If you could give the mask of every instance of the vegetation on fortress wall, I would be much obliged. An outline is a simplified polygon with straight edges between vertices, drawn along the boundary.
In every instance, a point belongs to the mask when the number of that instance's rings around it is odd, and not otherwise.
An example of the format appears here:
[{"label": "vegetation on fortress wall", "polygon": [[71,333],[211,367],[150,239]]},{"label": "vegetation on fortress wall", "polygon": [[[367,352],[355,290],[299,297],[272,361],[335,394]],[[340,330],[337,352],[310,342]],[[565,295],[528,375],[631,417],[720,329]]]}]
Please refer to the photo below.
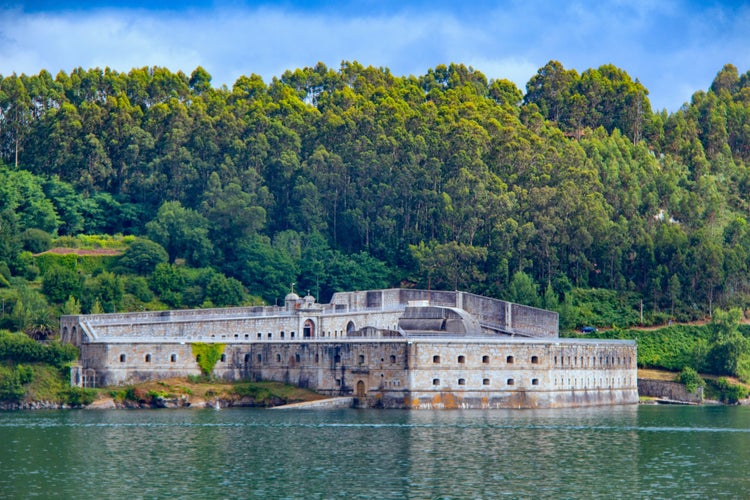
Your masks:
[{"label": "vegetation on fortress wall", "polygon": [[[200,67],[189,75],[157,67],[120,71],[78,68],[68,73],[0,76],[0,327],[43,340],[54,337],[60,314],[281,303],[291,285],[326,302],[335,291],[401,286],[462,290],[556,310],[566,332],[584,325],[621,328],[711,317],[717,308],[750,310],[750,193],[750,73],[725,64],[708,89],[698,90],[679,111],[652,110],[645,87],[625,71],[609,64],[578,73],[550,60],[521,90],[506,79],[488,80],[480,71],[460,64],[439,65],[422,75],[396,76],[388,70],[345,61],[337,70],[321,64],[289,71],[267,83],[255,74],[239,77],[232,87],[212,87],[210,75]],[[669,328],[672,353],[644,338],[643,363],[681,370],[704,342]],[[741,372],[745,365],[717,367],[707,339],[702,363],[717,370]],[[742,339],[722,340],[725,352],[744,351]]]},{"label": "vegetation on fortress wall", "polygon": [[216,364],[222,356],[226,345],[222,343],[208,343],[196,342],[191,344],[191,348],[192,352],[195,357],[203,375],[206,377],[210,377]]}]

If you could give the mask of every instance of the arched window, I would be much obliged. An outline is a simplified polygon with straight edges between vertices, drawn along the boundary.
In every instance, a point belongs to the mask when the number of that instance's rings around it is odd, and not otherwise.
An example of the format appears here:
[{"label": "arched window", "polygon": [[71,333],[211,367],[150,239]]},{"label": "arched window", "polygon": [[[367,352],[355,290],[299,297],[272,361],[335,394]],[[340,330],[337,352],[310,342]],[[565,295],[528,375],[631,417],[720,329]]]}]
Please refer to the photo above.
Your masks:
[{"label": "arched window", "polygon": [[251,356],[250,354],[246,354],[244,358],[245,363],[249,363],[251,360]]},{"label": "arched window", "polygon": [[177,355],[174,353],[173,352],[170,356],[170,362],[174,363],[177,362]]},{"label": "arched window", "polygon": [[282,331],[280,333],[280,338],[283,338],[281,339],[285,338],[285,333],[286,332]]},{"label": "arched window", "polygon": [[506,361],[507,364],[513,364],[514,362],[514,357],[512,356],[507,356]]},{"label": "arched window", "polygon": [[463,355],[459,355],[457,361],[461,364],[465,363],[465,356]]},{"label": "arched window", "polygon": [[277,354],[276,356],[276,360],[277,362],[281,362],[281,358],[280,354]]},{"label": "arched window", "polygon": [[440,357],[439,355],[434,355],[433,358],[433,363],[437,364],[441,362]]},{"label": "arched window", "polygon": [[360,354],[358,358],[359,362],[359,364],[364,364],[365,362],[365,356],[361,354]]},{"label": "arched window", "polygon": [[314,322],[310,319],[307,319],[304,324],[303,327],[303,338],[314,338],[316,334],[315,331],[315,326]]},{"label": "arched window", "polygon": [[532,385],[537,386],[539,384],[539,380],[535,378],[533,379],[532,380]]},{"label": "arched window", "polygon": [[120,362],[123,363],[126,361],[126,354],[122,353],[119,357]]},{"label": "arched window", "polygon": [[482,382],[483,385],[490,385],[490,379],[486,378],[484,378]]},{"label": "arched window", "polygon": [[507,378],[506,384],[510,386],[514,385],[514,379],[510,378],[508,380]]},{"label": "arched window", "polygon": [[299,363],[301,359],[299,353],[296,353],[295,356],[295,362]]},{"label": "arched window", "polygon": [[438,386],[440,384],[440,380],[438,378],[434,378],[432,382],[433,386]]},{"label": "arched window", "polygon": [[539,363],[539,359],[538,356],[532,356],[531,359],[531,363],[533,364],[537,364]]},{"label": "arched window", "polygon": [[458,385],[465,385],[465,379],[461,378],[459,379],[458,380]]},{"label": "arched window", "polygon": [[482,363],[487,364],[489,364],[490,360],[490,357],[488,355],[484,355],[482,358]]},{"label": "arched window", "polygon": [[355,324],[351,321],[349,321],[347,325],[346,330],[347,336],[356,330]]},{"label": "arched window", "polygon": [[145,361],[146,363],[150,363],[152,358],[152,356],[150,353],[145,355]]},{"label": "arched window", "polygon": [[220,361],[221,362],[226,362],[226,354],[221,354]]},{"label": "arched window", "polygon": [[392,364],[396,363],[396,357],[395,355],[391,355],[390,357],[390,361]]}]

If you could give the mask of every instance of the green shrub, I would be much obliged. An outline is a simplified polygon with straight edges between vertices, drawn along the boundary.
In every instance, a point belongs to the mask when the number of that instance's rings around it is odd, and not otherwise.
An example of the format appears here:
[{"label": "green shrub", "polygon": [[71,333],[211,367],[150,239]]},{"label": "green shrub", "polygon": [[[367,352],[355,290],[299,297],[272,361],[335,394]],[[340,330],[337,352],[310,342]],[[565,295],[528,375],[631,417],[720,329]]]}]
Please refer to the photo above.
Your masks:
[{"label": "green shrub", "polygon": [[96,392],[95,390],[77,387],[70,387],[65,391],[64,397],[66,404],[76,407],[89,405],[93,402],[96,396]]},{"label": "green shrub", "polygon": [[750,394],[750,390],[744,386],[738,384],[734,384],[725,377],[721,377],[714,382],[714,387],[720,400],[721,401],[728,404],[735,404],[739,402],[739,400],[747,398]]},{"label": "green shrub", "polygon": [[129,271],[138,274],[144,275],[152,273],[157,265],[163,263],[167,263],[169,256],[162,246],[147,239],[140,239],[133,242],[118,259],[118,265]]},{"label": "green shrub", "polygon": [[20,384],[28,384],[32,382],[34,377],[33,370],[30,366],[19,365],[15,368],[17,369],[19,377]]},{"label": "green shrub", "polygon": [[273,395],[270,389],[259,384],[255,383],[240,383],[233,386],[233,392],[239,396],[242,397],[252,398],[256,404],[262,404],[268,401]]},{"label": "green shrub", "polygon": [[154,295],[148,285],[146,278],[138,276],[130,276],[124,279],[124,288],[125,292],[134,295],[140,302],[148,303],[154,299]]},{"label": "green shrub", "polygon": [[631,329],[620,329],[616,328],[587,335],[586,338],[619,339],[631,339],[637,341],[638,355],[638,363],[639,367],[664,369],[676,372],[681,370],[685,367],[690,367],[697,371],[703,369],[705,360],[712,334],[706,326],[695,326],[675,325],[673,326],[651,331],[646,331]]},{"label": "green shrub", "polygon": [[28,363],[39,362],[51,364],[58,367],[61,367],[77,358],[78,354],[78,349],[74,346],[70,344],[61,344],[56,341],[46,344],[42,344],[21,333],[11,333],[6,331],[0,333],[0,360],[5,359],[9,359],[18,362],[24,362]]},{"label": "green shrub", "polygon": [[677,381],[685,386],[687,391],[691,393],[695,392],[699,387],[705,387],[705,381],[700,376],[697,371],[687,365],[677,376]]},{"label": "green shrub", "polygon": [[51,235],[44,230],[33,228],[28,228],[19,236],[24,250],[27,250],[35,254],[47,251],[51,247],[52,241]]},{"label": "green shrub", "polygon": [[21,383],[18,371],[4,366],[0,366],[0,401],[5,401],[16,402],[21,400],[25,394],[25,389]]},{"label": "green shrub", "polygon": [[225,344],[219,343],[191,343],[192,352],[195,357],[204,376],[209,377],[212,373],[215,366],[224,351]]},{"label": "green shrub", "polygon": [[576,326],[587,325],[603,326],[614,325],[621,327],[640,324],[640,295],[632,292],[619,292],[614,290],[598,289],[576,288],[569,292],[571,299],[565,310],[567,324]]}]

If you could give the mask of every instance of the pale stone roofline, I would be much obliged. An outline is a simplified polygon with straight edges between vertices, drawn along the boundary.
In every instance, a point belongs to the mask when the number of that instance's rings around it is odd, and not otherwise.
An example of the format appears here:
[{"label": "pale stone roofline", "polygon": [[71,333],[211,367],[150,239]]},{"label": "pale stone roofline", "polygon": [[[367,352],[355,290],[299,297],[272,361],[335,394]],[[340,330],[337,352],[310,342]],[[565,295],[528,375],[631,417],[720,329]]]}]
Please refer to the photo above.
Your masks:
[{"label": "pale stone roofline", "polygon": [[486,334],[500,334],[530,338],[558,338],[558,313],[459,291],[442,291],[411,289],[384,289],[367,291],[341,292],[334,294],[329,304],[315,304],[312,297],[299,298],[295,295],[288,295],[285,306],[260,306],[229,308],[142,312],[70,316],[61,316],[61,331],[72,330],[76,325],[89,341],[96,341],[98,336],[95,332],[98,326],[122,326],[194,323],[210,323],[218,321],[264,318],[287,318],[310,314],[331,317],[357,313],[401,313],[410,305],[417,307],[421,306],[436,307],[462,311]]}]

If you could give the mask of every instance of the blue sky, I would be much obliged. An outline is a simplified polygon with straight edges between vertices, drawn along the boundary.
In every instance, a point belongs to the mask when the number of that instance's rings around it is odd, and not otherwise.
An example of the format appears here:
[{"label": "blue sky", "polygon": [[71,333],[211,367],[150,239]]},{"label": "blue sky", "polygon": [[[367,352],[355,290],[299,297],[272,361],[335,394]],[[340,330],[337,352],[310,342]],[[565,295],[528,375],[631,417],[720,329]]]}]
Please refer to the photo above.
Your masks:
[{"label": "blue sky", "polygon": [[547,0],[468,1],[422,0],[340,2],[331,0],[279,1],[219,0],[145,1],[14,1],[0,0],[0,74],[36,74],[41,70],[69,72],[75,68],[107,67],[126,72],[135,67],[160,66],[189,73],[200,64],[213,76],[212,84],[231,86],[240,75],[259,74],[267,82],[285,70],[314,65],[320,61],[337,70],[343,60],[390,68],[395,75],[420,75],[439,64],[463,63],[483,72],[489,79],[508,78],[522,89],[539,68],[553,59],[579,71],[609,63],[620,67],[647,86],[654,109],[677,110],[697,90],[706,90],[723,64],[732,63],[742,72],[750,70],[750,1],[650,0],[551,1]]}]

